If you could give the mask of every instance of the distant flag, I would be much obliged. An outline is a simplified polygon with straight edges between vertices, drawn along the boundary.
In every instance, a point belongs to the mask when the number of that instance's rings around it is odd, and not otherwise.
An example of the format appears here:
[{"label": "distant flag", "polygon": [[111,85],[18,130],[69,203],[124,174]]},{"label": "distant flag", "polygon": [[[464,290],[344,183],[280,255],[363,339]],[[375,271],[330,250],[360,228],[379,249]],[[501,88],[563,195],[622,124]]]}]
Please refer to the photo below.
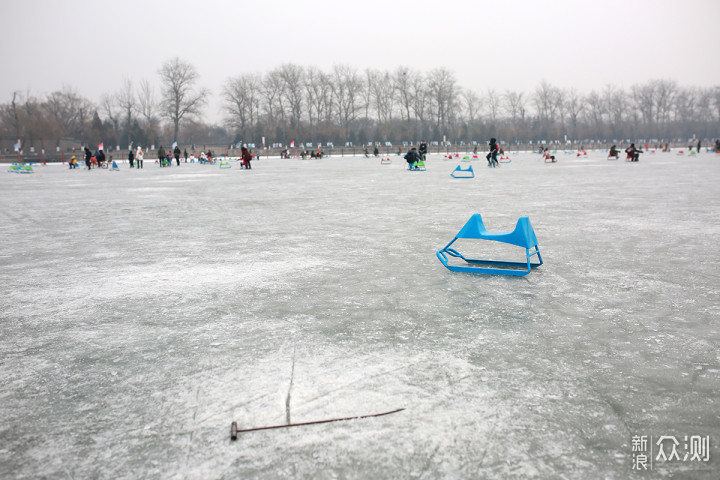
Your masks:
[{"label": "distant flag", "polygon": [[176,146],[177,148],[177,142],[173,142],[172,146],[173,150]]},{"label": "distant flag", "polygon": [[20,148],[20,142],[19,142],[15,144],[14,145],[14,151],[19,152]]},{"label": "distant flag", "polygon": [[290,148],[294,148],[295,146],[295,142],[293,141],[291,141]]},{"label": "distant flag", "polygon": [[105,149],[103,147],[103,143],[100,143],[98,146],[98,150],[101,150]]}]

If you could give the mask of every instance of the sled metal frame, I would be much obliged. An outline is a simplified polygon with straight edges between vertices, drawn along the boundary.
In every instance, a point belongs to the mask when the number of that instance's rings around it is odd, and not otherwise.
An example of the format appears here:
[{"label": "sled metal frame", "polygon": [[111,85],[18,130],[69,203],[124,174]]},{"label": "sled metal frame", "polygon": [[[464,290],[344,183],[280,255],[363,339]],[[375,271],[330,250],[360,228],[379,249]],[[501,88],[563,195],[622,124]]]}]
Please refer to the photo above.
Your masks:
[{"label": "sled metal frame", "polygon": [[463,169],[459,164],[453,171],[450,175],[454,178],[462,179],[463,178],[474,178],[475,176],[474,171],[472,165],[469,165],[467,169]]},{"label": "sled metal frame", "polygon": [[[536,237],[528,216],[520,217],[514,231],[494,233],[486,230],[480,214],[474,214],[456,236],[442,249],[437,251],[436,255],[443,265],[450,270],[456,272],[491,274],[517,276],[524,276],[528,274],[535,268],[543,264]],[[471,239],[490,240],[519,246],[525,248],[526,262],[521,262],[479,259],[468,259],[450,246],[458,239]],[[448,256],[459,258],[465,261],[468,265],[455,266],[448,263]],[[531,258],[537,254],[538,263],[532,263]]]}]

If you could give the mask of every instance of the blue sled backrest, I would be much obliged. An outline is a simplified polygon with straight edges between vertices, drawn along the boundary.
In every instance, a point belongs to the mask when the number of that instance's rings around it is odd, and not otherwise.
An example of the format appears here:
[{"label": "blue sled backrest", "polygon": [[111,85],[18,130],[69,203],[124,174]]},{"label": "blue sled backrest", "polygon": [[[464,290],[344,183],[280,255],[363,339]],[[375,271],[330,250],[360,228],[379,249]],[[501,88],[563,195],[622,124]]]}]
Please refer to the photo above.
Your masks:
[{"label": "blue sled backrest", "polygon": [[520,217],[514,230],[510,232],[502,232],[496,233],[492,232],[488,232],[483,223],[481,215],[476,212],[468,221],[455,238],[480,239],[493,240],[526,248],[530,248],[537,245],[537,239],[533,228],[527,216]]}]

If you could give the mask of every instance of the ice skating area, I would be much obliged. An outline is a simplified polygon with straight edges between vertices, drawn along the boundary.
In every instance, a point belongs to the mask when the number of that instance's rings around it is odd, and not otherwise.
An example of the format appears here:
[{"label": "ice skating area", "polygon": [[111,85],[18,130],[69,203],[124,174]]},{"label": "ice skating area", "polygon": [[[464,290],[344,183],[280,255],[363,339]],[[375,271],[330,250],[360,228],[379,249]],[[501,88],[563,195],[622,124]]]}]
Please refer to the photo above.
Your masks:
[{"label": "ice skating area", "polygon": [[[430,156],[424,172],[409,172],[400,156],[383,166],[379,158],[261,159],[248,171],[193,163],[163,169],[147,160],[143,170],[70,170],[65,166],[38,166],[32,175],[0,174],[0,265],[2,328],[0,339],[0,478],[534,478],[601,479],[652,478],[717,478],[720,438],[720,273],[718,269],[720,155],[643,154],[638,162],[608,161],[606,151],[579,157],[557,153],[558,163],[545,163],[536,153],[509,154],[513,161],[491,170],[483,158],[471,162],[475,178],[452,178],[459,161]],[[531,219],[545,263],[523,278],[459,273],[448,271],[435,257],[474,213],[481,213],[488,230],[510,231],[522,215]],[[655,463],[653,474],[633,472],[632,436],[677,436],[697,436],[710,436],[710,461]],[[242,434],[230,441],[231,421],[245,428],[372,414],[403,408],[402,412],[375,418]],[[480,256],[524,258],[524,252],[501,244],[468,241],[461,246]]]}]

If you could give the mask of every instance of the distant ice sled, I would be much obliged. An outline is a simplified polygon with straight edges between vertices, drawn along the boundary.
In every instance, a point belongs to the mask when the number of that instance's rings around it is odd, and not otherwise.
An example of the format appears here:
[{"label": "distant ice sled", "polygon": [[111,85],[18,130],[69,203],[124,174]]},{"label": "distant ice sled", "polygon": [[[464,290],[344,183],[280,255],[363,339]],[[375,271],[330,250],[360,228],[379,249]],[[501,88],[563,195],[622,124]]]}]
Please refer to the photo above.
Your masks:
[{"label": "distant ice sled", "polygon": [[467,169],[463,169],[459,164],[453,171],[450,175],[454,178],[474,178],[475,176],[472,165],[469,165]]}]

